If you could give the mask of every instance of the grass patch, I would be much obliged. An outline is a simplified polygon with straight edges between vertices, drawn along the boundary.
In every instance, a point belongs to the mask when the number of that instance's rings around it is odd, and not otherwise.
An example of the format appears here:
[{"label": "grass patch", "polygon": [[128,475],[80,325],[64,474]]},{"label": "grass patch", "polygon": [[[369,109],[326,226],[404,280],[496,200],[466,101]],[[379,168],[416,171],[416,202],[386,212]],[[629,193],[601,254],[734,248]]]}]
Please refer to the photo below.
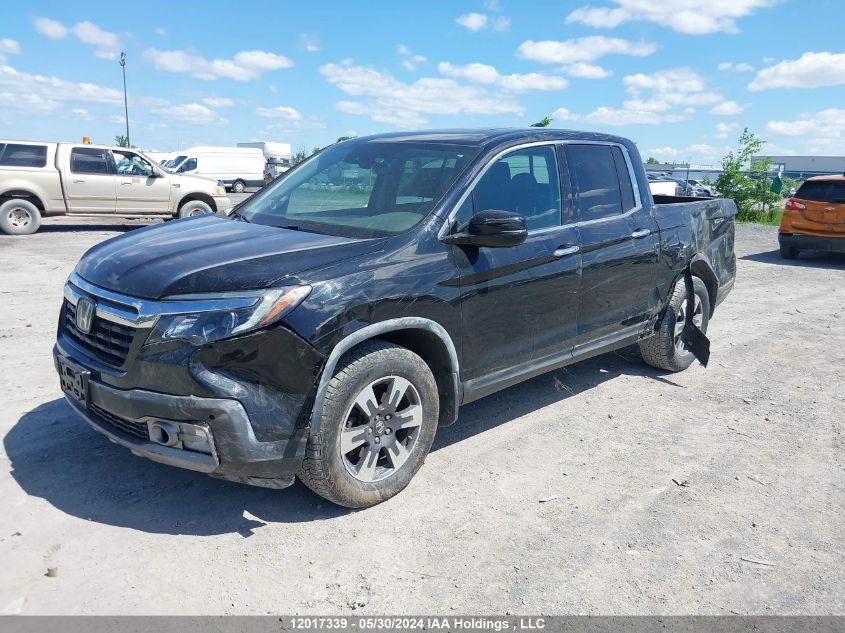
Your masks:
[{"label": "grass patch", "polygon": [[779,226],[783,213],[783,209],[777,208],[779,209],[773,209],[771,214],[764,212],[752,212],[738,213],[736,219],[738,223],[751,223],[775,226]]}]

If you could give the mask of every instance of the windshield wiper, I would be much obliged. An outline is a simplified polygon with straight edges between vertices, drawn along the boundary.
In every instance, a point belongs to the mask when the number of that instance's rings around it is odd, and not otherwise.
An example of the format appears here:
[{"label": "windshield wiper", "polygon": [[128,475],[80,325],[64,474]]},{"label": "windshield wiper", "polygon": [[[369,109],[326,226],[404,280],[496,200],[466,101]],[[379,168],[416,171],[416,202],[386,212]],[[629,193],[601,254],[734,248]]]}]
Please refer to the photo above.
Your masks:
[{"label": "windshield wiper", "polygon": [[250,223],[250,220],[235,207],[231,210],[230,216],[233,216],[247,223]]}]

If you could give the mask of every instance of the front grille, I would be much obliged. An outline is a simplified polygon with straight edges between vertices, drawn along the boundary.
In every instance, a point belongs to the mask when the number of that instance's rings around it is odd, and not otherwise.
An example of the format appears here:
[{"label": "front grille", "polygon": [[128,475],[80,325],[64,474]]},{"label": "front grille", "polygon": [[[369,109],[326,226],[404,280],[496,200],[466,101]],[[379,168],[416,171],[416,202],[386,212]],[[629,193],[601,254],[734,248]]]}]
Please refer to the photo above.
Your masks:
[{"label": "front grille", "polygon": [[142,440],[149,441],[149,434],[147,425],[144,423],[136,422],[119,417],[91,403],[89,406],[90,412],[94,414],[99,421],[117,430]]},{"label": "front grille", "polygon": [[63,326],[65,334],[77,345],[87,353],[109,365],[119,367],[123,365],[127,357],[135,332],[134,328],[122,325],[96,316],[92,326],[92,331],[88,334],[81,332],[76,326],[76,306],[65,299]]}]

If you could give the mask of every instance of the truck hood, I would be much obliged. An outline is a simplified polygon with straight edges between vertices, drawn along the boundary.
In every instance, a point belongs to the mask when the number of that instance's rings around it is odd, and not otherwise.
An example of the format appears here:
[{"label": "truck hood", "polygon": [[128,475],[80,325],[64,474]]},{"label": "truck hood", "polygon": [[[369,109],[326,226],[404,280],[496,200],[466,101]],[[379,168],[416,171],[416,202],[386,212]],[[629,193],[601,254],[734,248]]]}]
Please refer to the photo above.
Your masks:
[{"label": "truck hood", "polygon": [[83,255],[76,268],[76,273],[91,283],[111,291],[141,298],[158,299],[179,294],[235,291],[270,287],[279,283],[283,278],[304,271],[379,250],[385,240],[345,238],[278,228],[206,215],[138,229],[98,244]]}]

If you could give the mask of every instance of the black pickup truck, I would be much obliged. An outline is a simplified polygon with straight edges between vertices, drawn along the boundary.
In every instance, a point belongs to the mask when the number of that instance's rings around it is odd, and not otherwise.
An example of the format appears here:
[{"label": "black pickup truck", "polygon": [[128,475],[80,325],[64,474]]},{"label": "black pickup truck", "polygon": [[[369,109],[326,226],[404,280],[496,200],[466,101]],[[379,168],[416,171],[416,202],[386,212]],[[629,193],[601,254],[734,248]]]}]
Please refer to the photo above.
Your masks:
[{"label": "black pickup truck", "polygon": [[630,140],[601,134],[545,129],[439,131],[383,134],[338,143],[310,158],[224,216],[207,215],[140,229],[98,244],[83,256],[65,287],[54,357],[67,400],[94,428],[139,456],[241,482],[282,489],[298,476],[317,493],[340,505],[364,508],[402,491],[423,463],[438,427],[456,422],[460,406],[531,377],[610,350],[638,343],[645,362],[675,372],[692,364],[694,344],[685,334],[688,321],[701,333],[735,281],[734,204],[726,200],[652,199],[638,150]]}]

